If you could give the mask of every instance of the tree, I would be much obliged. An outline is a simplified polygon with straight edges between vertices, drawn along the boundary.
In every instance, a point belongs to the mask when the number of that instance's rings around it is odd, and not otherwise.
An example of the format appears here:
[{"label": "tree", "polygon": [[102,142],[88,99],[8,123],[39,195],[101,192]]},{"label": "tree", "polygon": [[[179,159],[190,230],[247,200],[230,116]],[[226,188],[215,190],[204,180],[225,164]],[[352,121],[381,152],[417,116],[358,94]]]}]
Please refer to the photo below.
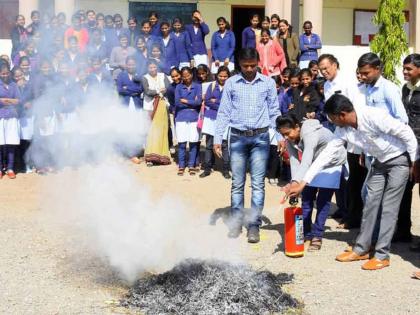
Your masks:
[{"label": "tree", "polygon": [[398,84],[399,84],[396,74],[396,69],[400,64],[402,56],[408,53],[407,35],[404,29],[405,17],[403,10],[405,5],[405,0],[381,0],[377,11],[373,18],[373,23],[379,27],[379,31],[371,42],[370,46],[372,51],[379,55],[383,64],[383,76],[388,79]]}]

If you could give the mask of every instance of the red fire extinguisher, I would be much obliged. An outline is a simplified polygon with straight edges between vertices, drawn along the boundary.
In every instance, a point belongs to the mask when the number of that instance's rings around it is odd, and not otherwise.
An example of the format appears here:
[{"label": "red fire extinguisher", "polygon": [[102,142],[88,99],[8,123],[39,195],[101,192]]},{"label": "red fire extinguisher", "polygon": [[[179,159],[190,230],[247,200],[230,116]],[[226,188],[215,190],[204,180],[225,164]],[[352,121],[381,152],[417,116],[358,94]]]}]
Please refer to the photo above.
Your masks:
[{"label": "red fire extinguisher", "polygon": [[304,240],[303,219],[303,215],[302,208],[296,206],[298,201],[297,197],[291,197],[289,200],[290,207],[284,208],[284,222],[285,230],[284,241],[285,255],[291,257],[302,257],[304,254]]}]

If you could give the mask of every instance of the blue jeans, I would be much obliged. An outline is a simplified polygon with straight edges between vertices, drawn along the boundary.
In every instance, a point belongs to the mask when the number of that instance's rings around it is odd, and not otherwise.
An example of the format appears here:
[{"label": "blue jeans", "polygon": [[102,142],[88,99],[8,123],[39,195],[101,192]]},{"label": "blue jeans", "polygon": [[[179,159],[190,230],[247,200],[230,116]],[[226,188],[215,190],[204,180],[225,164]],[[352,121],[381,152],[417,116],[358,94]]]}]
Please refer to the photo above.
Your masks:
[{"label": "blue jeans", "polygon": [[[321,188],[306,186],[302,192],[302,206],[304,225],[304,233],[305,239],[311,239],[314,237],[318,238],[322,238],[324,230],[325,223],[329,213],[331,203],[331,199],[335,190],[327,188]],[[314,224],[312,222],[312,214],[314,203],[314,199],[316,195],[317,212],[316,217]]]},{"label": "blue jeans", "polygon": [[[195,164],[197,163],[197,158],[199,146],[200,142],[189,143],[189,144],[189,148],[188,167],[191,168],[195,167],[199,164]],[[186,150],[187,142],[183,142],[178,144],[178,158],[179,168],[185,168],[186,164]]]},{"label": "blue jeans", "polygon": [[244,192],[248,162],[250,171],[252,192],[251,203],[251,215],[247,222],[248,227],[253,226],[261,226],[261,216],[264,205],[265,193],[265,177],[267,165],[269,157],[270,145],[269,133],[267,132],[251,137],[241,136],[232,132],[230,138],[230,162],[232,173],[231,204],[231,212],[232,218],[238,222],[242,221],[244,217],[243,209],[244,207]]}]

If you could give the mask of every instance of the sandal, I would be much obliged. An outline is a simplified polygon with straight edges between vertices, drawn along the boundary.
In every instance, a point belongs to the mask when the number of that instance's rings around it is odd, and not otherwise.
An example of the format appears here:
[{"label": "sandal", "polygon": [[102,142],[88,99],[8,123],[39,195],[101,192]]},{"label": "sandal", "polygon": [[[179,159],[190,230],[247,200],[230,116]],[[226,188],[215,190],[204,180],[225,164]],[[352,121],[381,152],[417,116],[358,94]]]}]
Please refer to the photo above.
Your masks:
[{"label": "sandal", "polygon": [[189,175],[193,176],[196,175],[197,170],[195,169],[197,168],[189,168]]},{"label": "sandal", "polygon": [[412,277],[414,279],[420,280],[420,271],[415,271],[417,272],[413,272]]},{"label": "sandal", "polygon": [[309,248],[308,246],[308,251],[319,251],[321,249],[322,245],[322,239],[320,238],[313,238],[310,243]]},{"label": "sandal", "polygon": [[177,174],[179,176],[183,176],[185,171],[185,168],[179,168]]}]

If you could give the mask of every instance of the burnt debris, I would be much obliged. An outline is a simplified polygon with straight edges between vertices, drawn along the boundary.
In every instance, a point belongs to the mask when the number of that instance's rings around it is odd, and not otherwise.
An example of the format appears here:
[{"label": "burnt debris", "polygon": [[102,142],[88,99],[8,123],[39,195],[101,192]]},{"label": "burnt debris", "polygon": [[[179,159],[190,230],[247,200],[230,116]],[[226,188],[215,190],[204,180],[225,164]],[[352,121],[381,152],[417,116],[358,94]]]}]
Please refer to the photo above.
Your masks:
[{"label": "burnt debris", "polygon": [[293,309],[300,308],[300,304],[288,294],[282,291],[281,286],[292,281],[292,276],[285,274],[276,275],[268,271],[256,271],[245,265],[233,265],[225,262],[217,261],[186,260],[165,273],[145,277],[137,281],[120,304],[125,307],[139,309],[146,314],[192,314],[196,315],[227,314],[255,315],[262,314],[284,313]]}]

